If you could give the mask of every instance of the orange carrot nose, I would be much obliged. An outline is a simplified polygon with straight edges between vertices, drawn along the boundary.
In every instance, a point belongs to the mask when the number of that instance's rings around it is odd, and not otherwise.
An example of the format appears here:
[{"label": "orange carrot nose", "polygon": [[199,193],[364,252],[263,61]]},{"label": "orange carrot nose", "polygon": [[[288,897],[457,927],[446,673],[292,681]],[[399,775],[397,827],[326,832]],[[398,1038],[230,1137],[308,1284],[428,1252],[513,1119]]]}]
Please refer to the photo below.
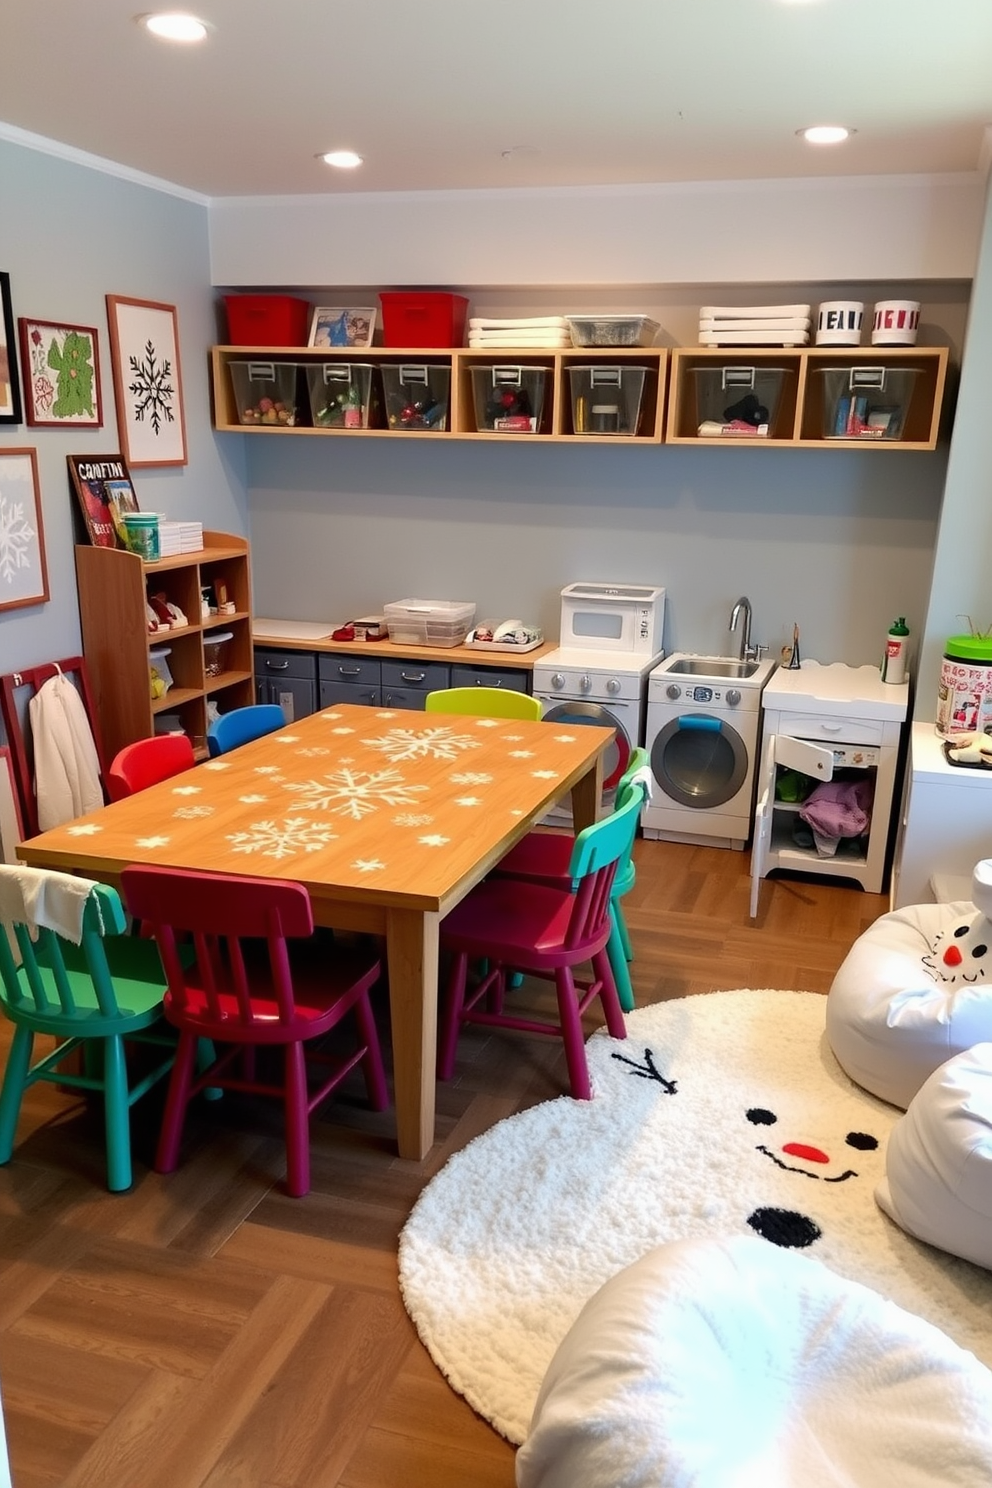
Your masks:
[{"label": "orange carrot nose", "polygon": [[956,966],[961,964],[963,958],[960,951],[956,945],[950,945],[945,952],[943,958],[944,964],[948,966]]}]

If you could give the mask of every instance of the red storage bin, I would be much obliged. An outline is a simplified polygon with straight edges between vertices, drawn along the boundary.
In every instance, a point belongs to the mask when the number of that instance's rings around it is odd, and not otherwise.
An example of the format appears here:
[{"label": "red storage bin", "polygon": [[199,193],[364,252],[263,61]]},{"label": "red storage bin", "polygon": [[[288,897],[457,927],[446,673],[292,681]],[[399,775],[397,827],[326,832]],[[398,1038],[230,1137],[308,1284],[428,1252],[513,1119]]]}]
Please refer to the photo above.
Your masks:
[{"label": "red storage bin", "polygon": [[309,301],[286,295],[233,295],[224,297],[228,320],[229,345],[269,347],[303,346],[307,343],[312,306]]},{"label": "red storage bin", "polygon": [[380,292],[383,316],[383,344],[387,347],[418,348],[448,348],[463,346],[466,316],[469,302],[466,297],[446,292]]}]

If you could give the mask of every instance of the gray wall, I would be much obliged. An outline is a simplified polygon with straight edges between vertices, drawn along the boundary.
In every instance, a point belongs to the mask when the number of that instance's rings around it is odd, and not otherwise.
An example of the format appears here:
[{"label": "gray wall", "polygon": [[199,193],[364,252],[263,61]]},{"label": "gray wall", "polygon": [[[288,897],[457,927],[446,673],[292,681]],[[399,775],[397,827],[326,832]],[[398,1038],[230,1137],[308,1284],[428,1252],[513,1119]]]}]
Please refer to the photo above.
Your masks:
[{"label": "gray wall", "polygon": [[0,449],[32,447],[37,451],[51,601],[47,604],[0,612],[0,672],[76,652],[80,645],[74,562],[74,497],[69,486],[65,456],[70,453],[113,453],[119,451],[105,297],[107,292],[177,305],[189,464],[184,467],[144,469],[133,473],[140,508],[201,520],[208,527],[245,534],[247,529],[243,452],[236,441],[218,441],[211,428],[207,349],[216,337],[213,293],[209,287],[208,228],[206,204],[0,139],[0,269],[10,274],[14,315],[92,326],[98,329],[104,425],[99,431],[0,425]]}]

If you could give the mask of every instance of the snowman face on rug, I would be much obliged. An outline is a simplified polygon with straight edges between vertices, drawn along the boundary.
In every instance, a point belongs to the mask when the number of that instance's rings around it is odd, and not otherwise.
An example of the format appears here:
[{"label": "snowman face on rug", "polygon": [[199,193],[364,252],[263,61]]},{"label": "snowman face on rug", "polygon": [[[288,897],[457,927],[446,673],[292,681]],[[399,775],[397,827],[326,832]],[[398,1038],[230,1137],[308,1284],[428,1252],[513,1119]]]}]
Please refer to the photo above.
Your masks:
[{"label": "snowman face on rug", "polygon": [[935,935],[927,953],[921,959],[923,967],[934,980],[950,985],[988,982],[992,962],[992,923],[984,914],[980,913],[967,920],[960,920]]},{"label": "snowman face on rug", "polygon": [[523,1441],[542,1380],[554,1352],[588,1299],[615,1273],[667,1241],[757,1234],[774,1249],[798,1251],[934,1323],[986,1362],[992,1360],[992,1271],[984,1272],[914,1241],[880,1211],[873,1194],[884,1173],[884,1147],[899,1110],[853,1085],[832,1054],[825,1033],[826,997],[808,993],[736,990],[670,1000],[626,1014],[626,1040],[598,1032],[586,1044],[595,1099],[583,1103],[562,1095],[499,1122],[453,1156],[422,1192],[399,1241],[400,1282],[405,1304],[428,1350],[456,1390],[512,1441]]}]

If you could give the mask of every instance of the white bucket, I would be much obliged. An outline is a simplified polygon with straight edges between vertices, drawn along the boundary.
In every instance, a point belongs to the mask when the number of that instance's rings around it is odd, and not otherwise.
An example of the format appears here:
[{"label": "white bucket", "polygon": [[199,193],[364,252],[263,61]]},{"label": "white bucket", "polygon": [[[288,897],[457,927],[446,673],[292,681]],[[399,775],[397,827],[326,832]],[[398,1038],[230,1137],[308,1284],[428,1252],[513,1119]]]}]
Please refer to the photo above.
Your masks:
[{"label": "white bucket", "polygon": [[816,338],[816,345],[859,345],[861,337],[864,307],[863,302],[834,301],[821,303],[818,308]]},{"label": "white bucket", "polygon": [[872,345],[912,345],[916,343],[920,311],[920,302],[904,300],[890,300],[875,303],[871,341]]}]

